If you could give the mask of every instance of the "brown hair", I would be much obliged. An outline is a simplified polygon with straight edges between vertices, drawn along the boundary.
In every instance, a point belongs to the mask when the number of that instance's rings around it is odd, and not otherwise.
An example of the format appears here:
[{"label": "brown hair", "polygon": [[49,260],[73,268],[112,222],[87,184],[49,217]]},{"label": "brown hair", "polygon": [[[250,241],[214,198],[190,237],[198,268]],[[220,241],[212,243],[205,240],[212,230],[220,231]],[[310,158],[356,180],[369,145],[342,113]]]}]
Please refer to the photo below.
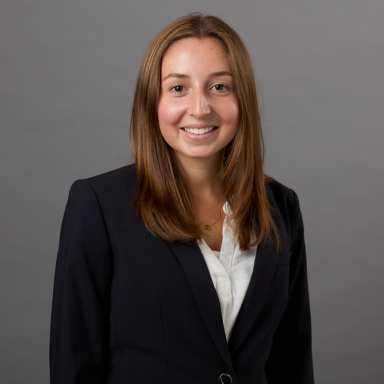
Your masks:
[{"label": "brown hair", "polygon": [[[131,150],[133,137],[134,154],[138,178],[138,184],[136,194],[132,202],[148,230],[167,241],[178,241],[195,244],[204,235],[194,216],[190,190],[182,169],[172,149],[163,139],[158,123],[157,110],[161,89],[161,68],[163,57],[170,46],[177,41],[186,38],[218,38],[226,49],[230,64],[240,111],[239,128],[233,140],[227,145],[223,158],[223,166],[217,178],[223,182],[225,196],[233,212],[231,216],[235,236],[241,250],[246,250],[265,240],[273,240],[279,249],[279,237],[277,228],[272,217],[272,208],[268,200],[265,185],[269,178],[263,172],[264,154],[264,144],[253,70],[249,54],[239,35],[228,24],[214,16],[194,13],[176,20],[161,31],[150,44],[142,61],[137,80],[130,127]],[[255,231],[255,218],[258,219],[257,237],[254,242],[250,234]]]}]

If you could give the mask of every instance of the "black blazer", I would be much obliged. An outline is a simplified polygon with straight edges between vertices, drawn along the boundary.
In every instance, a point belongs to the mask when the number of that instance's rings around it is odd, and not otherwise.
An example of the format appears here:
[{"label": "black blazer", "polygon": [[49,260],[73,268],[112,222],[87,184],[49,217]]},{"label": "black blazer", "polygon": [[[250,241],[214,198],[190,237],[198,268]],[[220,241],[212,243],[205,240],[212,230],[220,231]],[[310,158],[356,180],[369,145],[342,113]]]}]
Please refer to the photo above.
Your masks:
[{"label": "black blazer", "polygon": [[309,306],[306,259],[301,212],[295,192],[275,181],[267,184],[267,190],[281,234],[282,250],[278,255],[271,244],[264,243],[258,246],[253,272],[246,295],[228,343],[226,340],[218,297],[199,247],[180,243],[170,243],[154,236],[147,230],[130,202],[135,193],[137,181],[135,164],[90,178],[75,181],[71,187],[62,225],[55,273],[50,340],[50,384],[205,384],[221,383],[248,384],[313,384],[310,310]]}]

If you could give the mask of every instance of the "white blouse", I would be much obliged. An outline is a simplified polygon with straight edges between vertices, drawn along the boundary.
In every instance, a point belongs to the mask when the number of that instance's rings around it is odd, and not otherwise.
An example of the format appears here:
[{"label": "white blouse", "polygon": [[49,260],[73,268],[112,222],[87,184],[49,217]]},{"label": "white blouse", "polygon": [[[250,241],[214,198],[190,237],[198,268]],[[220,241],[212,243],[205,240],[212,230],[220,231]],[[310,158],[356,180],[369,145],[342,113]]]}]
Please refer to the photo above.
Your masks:
[{"label": "white blouse", "polygon": [[226,215],[223,227],[223,239],[220,252],[211,250],[204,240],[199,241],[199,246],[204,258],[211,276],[213,284],[218,294],[227,342],[229,341],[232,329],[244,299],[251,277],[255,260],[257,247],[252,248],[244,252],[240,251],[237,243],[234,238],[230,223],[227,219],[231,212],[228,202],[227,201],[222,209]]}]

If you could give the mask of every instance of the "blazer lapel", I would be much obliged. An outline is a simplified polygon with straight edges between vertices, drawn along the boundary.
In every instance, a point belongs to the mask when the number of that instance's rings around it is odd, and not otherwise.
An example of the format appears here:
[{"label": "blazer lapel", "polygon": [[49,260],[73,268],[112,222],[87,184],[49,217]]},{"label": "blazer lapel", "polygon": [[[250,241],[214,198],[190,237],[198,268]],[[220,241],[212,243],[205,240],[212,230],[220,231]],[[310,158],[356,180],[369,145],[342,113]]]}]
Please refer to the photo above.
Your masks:
[{"label": "blazer lapel", "polygon": [[272,244],[268,243],[263,243],[258,245],[254,266],[250,282],[242,305],[232,331],[228,346],[232,357],[242,343],[251,329],[257,318],[263,305],[272,282],[276,267],[277,258],[277,254]]},{"label": "blazer lapel", "polygon": [[225,334],[220,307],[220,303],[205,261],[198,246],[196,245],[188,245],[177,242],[175,243],[170,243],[171,247],[176,255],[183,269],[199,309],[211,336],[216,346],[227,366],[233,370],[231,359]]}]

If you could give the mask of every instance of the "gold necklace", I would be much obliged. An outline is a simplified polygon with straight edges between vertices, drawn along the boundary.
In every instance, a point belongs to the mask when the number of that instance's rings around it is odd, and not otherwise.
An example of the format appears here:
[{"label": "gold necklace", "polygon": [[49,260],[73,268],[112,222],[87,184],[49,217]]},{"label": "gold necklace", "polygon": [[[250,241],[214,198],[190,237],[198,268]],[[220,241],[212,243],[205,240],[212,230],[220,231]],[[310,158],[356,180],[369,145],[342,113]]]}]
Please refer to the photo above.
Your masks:
[{"label": "gold necklace", "polygon": [[[205,226],[204,224],[204,228],[207,230],[211,230],[211,227],[217,223],[222,216],[222,212],[221,210],[219,218],[211,225],[206,224]],[[203,224],[199,218],[198,220]]]}]

